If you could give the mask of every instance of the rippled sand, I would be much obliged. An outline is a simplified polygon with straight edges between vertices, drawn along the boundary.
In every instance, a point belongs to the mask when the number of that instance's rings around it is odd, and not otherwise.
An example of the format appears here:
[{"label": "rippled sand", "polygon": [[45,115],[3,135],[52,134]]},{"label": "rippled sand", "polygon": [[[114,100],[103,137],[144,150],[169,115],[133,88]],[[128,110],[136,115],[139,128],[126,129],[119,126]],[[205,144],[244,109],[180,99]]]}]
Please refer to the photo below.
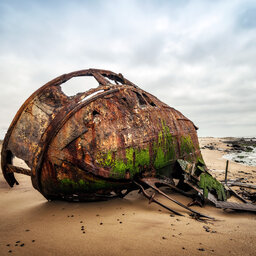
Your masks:
[{"label": "rippled sand", "polygon": [[[195,206],[193,208],[204,213],[215,217],[218,221],[205,223],[191,219],[185,210],[162,198],[160,199],[173,208],[183,213],[186,217],[170,216],[169,212],[153,204],[149,204],[146,198],[134,191],[123,199],[116,199],[104,202],[87,203],[49,202],[44,199],[40,193],[32,188],[30,177],[16,174],[17,179],[21,184],[10,189],[0,173],[0,203],[1,207],[0,216],[0,255],[115,255],[226,255],[255,255],[256,245],[256,214],[250,213],[226,212],[209,205],[202,208]],[[213,174],[222,180],[226,160],[222,158],[223,151],[204,149],[203,156],[209,168],[213,169]],[[249,181],[255,181],[255,167],[249,167],[231,162],[229,177],[246,176],[239,171],[245,171]],[[210,142],[216,143],[217,147],[224,148],[225,146],[220,139],[210,138],[200,138],[200,144],[204,145]],[[191,200],[178,194],[172,193],[173,197],[186,204]]]}]

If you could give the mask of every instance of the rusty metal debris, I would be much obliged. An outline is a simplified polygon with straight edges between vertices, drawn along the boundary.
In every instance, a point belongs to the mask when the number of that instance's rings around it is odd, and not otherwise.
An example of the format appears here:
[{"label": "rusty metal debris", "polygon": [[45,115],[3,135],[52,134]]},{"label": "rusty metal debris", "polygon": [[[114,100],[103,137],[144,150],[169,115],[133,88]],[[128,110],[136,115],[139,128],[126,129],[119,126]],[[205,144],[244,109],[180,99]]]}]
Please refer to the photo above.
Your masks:
[{"label": "rusty metal debris", "polygon": [[[139,189],[149,199],[176,214],[183,215],[161,203],[145,191],[148,187],[199,217],[211,218],[184,205],[160,190],[159,186],[166,186],[184,195],[193,196],[198,193],[202,198],[207,198],[220,208],[223,202],[227,205],[227,192],[223,185],[211,176],[204,164],[200,150],[196,131],[197,127],[188,119],[178,111],[170,107],[152,95],[146,92],[119,74],[104,70],[88,69],[62,75],[44,85],[32,94],[21,107],[14,118],[8,130],[3,143],[1,164],[4,177],[11,187],[18,182],[14,176],[15,172],[31,176],[33,186],[48,200],[62,199],[67,200],[103,200],[117,196],[122,197],[133,190]],[[98,81],[99,86],[69,97],[62,92],[61,85],[70,79],[78,76],[92,76]],[[21,168],[13,164],[14,156],[23,159],[29,168]],[[192,189],[195,193],[186,192],[188,188]],[[254,206],[250,205],[250,210],[255,210]]]}]

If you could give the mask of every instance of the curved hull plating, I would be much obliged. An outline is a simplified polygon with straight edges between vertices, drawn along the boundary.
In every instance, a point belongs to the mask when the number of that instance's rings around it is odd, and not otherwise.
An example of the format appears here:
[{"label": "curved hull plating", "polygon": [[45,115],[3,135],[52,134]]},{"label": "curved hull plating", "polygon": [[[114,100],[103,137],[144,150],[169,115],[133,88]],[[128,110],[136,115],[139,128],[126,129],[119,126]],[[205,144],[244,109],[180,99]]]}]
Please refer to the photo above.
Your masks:
[{"label": "curved hull plating", "polygon": [[[132,181],[142,177],[156,177],[160,176],[171,177],[180,176],[174,164],[178,158],[195,162],[202,158],[199,148],[196,129],[193,123],[178,111],[163,103],[155,97],[139,88],[118,74],[109,71],[91,70],[84,70],[67,74],[59,77],[46,84],[33,94],[21,107],[9,129],[4,142],[2,154],[2,168],[7,182],[12,186],[16,181],[12,172],[22,172],[19,168],[12,165],[12,157],[16,156],[23,159],[31,169],[26,172],[31,175],[33,185],[47,198],[57,198],[68,197],[74,194],[85,199],[100,199],[102,195],[108,195],[114,190],[117,194],[123,189],[132,189]],[[82,76],[90,75],[95,77],[101,85],[84,93],[69,97],[64,94],[61,90],[60,84],[75,76]],[[116,86],[104,80],[105,77],[117,81]]]}]

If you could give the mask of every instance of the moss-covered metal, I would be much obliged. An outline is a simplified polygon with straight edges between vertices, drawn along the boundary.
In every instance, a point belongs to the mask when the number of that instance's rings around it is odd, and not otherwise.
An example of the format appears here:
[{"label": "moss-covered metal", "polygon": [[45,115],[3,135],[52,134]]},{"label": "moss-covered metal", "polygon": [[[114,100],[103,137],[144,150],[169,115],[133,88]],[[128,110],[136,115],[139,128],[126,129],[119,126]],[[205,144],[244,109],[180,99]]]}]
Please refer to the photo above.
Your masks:
[{"label": "moss-covered metal", "polygon": [[149,149],[150,145],[146,144],[143,148],[135,147],[125,148],[125,157],[118,156],[117,152],[112,151],[105,153],[98,153],[97,158],[97,162],[101,167],[105,168],[109,168],[111,173],[114,178],[117,174],[121,178],[125,178],[126,172],[129,171],[131,178],[136,174],[143,170],[152,169],[158,170],[171,164],[175,161],[176,155],[176,144],[169,127],[166,125],[165,121],[161,120],[161,124],[162,128],[158,133],[158,135],[153,143],[151,155]]},{"label": "moss-covered metal", "polygon": [[167,126],[165,121],[161,119],[162,129],[158,134],[158,141],[153,143],[154,157],[153,155],[154,161],[154,167],[155,169],[159,169],[164,167],[168,165],[175,159],[176,153],[176,146],[172,133],[170,132],[170,128]]},{"label": "moss-covered metal", "polygon": [[77,180],[72,180],[68,178],[63,178],[65,179],[60,180],[60,189],[62,192],[73,193],[82,192],[87,193],[85,192],[90,192],[108,189],[112,189],[119,186],[117,185],[119,184],[113,184],[104,180],[100,179],[95,180],[94,182],[87,180],[80,179],[76,181]]},{"label": "moss-covered metal", "polygon": [[200,176],[199,186],[202,190],[203,188],[203,194],[205,198],[208,198],[208,193],[212,191],[216,193],[217,195],[218,200],[222,201],[226,201],[227,197],[226,196],[225,190],[223,185],[208,173],[202,173]]},{"label": "moss-covered metal", "polygon": [[190,134],[181,136],[180,141],[180,147],[181,155],[188,160],[192,161],[193,159],[193,155],[195,151],[195,147],[192,140]]},{"label": "moss-covered metal", "polygon": [[102,167],[106,168],[110,168],[112,174],[115,178],[117,174],[119,178],[125,178],[126,172],[127,171],[129,171],[131,176],[132,177],[142,169],[146,167],[149,167],[150,161],[150,159],[149,148],[140,149],[138,148],[127,148],[125,151],[125,158],[118,157],[116,156],[116,152],[111,152],[111,151],[105,154],[99,153],[97,156],[97,163]]}]

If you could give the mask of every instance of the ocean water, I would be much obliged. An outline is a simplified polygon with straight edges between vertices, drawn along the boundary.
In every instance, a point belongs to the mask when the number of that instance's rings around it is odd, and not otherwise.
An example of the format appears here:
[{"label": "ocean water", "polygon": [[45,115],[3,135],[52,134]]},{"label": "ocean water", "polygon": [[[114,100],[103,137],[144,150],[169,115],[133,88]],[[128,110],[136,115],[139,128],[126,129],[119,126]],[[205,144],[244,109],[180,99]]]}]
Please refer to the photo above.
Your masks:
[{"label": "ocean water", "polygon": [[248,152],[232,153],[224,155],[223,158],[225,158],[225,159],[237,162],[241,164],[252,166],[256,166],[256,147],[254,147],[254,149],[250,152]]}]

